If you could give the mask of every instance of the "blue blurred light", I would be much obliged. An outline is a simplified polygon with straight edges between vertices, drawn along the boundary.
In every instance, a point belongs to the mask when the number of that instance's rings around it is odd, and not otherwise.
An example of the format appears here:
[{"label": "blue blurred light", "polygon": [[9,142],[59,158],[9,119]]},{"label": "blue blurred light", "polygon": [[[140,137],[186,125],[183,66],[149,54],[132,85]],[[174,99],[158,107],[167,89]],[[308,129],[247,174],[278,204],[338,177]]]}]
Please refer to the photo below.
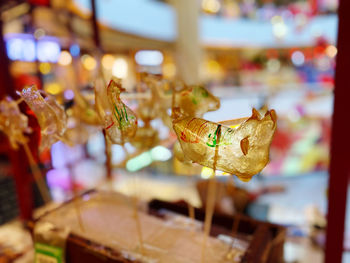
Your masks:
[{"label": "blue blurred light", "polygon": [[42,62],[46,62],[57,63],[60,53],[60,46],[57,39],[53,37],[45,37],[41,38],[37,43],[32,34],[8,34],[5,35],[7,54],[10,60],[19,60],[23,61],[32,62],[37,59]]},{"label": "blue blurred light", "polygon": [[79,55],[80,53],[80,48],[78,44],[75,44],[71,45],[69,50],[70,50],[71,55],[74,57]]},{"label": "blue blurred light", "polygon": [[57,42],[50,40],[39,40],[37,43],[37,57],[40,62],[49,62],[53,63],[57,62],[61,51],[59,44]]},{"label": "blue blurred light", "polygon": [[32,39],[11,38],[6,41],[7,52],[8,56],[11,60],[21,60],[30,62],[35,61],[35,55],[36,57],[35,50],[35,43],[33,39]]},{"label": "blue blurred light", "polygon": [[27,39],[23,41],[23,48],[22,50],[23,60],[28,61],[35,61],[36,56],[35,47],[35,43],[34,41],[30,39]]},{"label": "blue blurred light", "polygon": [[156,66],[160,65],[163,61],[163,55],[160,51],[154,50],[141,50],[135,53],[135,59],[137,63],[137,64],[147,66]]},{"label": "blue blurred light", "polygon": [[7,52],[8,56],[11,60],[18,60],[21,58],[21,54],[22,50],[23,42],[21,39],[9,39],[6,43]]}]

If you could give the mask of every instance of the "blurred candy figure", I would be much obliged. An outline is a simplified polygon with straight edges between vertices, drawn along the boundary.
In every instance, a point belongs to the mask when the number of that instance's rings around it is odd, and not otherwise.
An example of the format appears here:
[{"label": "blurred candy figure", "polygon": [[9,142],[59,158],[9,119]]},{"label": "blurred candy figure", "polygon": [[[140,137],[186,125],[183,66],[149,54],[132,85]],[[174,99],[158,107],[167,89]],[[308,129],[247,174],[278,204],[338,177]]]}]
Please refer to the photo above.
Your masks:
[{"label": "blurred candy figure", "polygon": [[80,91],[74,89],[74,101],[73,112],[73,116],[82,122],[89,125],[100,125],[101,121],[97,112],[93,105],[82,95]]},{"label": "blurred candy figure", "polygon": [[150,88],[155,108],[157,109],[158,115],[163,121],[166,126],[172,127],[171,120],[168,114],[169,109],[175,107],[179,107],[187,116],[202,117],[205,112],[214,111],[220,108],[220,100],[208,91],[205,87],[198,85],[192,85],[188,86],[181,82],[171,82],[162,79],[158,76],[148,74],[143,76],[143,80],[147,85]]},{"label": "blurred candy figure", "polygon": [[138,149],[146,150],[151,148],[155,146],[159,143],[158,131],[151,126],[152,125],[146,125],[148,126],[138,127],[138,128],[135,136],[131,142],[132,145]]},{"label": "blurred candy figure", "polygon": [[54,143],[61,139],[66,129],[66,124],[67,120],[66,115],[63,108],[55,101],[53,97],[42,92],[45,96],[45,98],[42,96],[40,91],[33,85],[25,88],[19,93],[24,100],[37,117],[41,130],[41,137],[40,150],[50,147]]},{"label": "blurred candy figure", "polygon": [[212,94],[206,89],[202,86],[192,85],[193,86],[188,86],[183,90],[177,94],[176,99],[176,104],[183,110],[186,115],[196,117],[202,117],[206,112],[218,110],[220,107],[220,100]]},{"label": "blurred candy figure", "polygon": [[[198,118],[185,116],[181,113],[180,109],[176,109],[173,122],[173,126],[178,138],[186,160],[187,159],[213,169],[216,168],[225,172],[236,175],[238,178],[245,182],[250,180],[252,176],[260,172],[267,164],[269,160],[269,149],[276,127],[277,116],[274,110],[267,111],[263,116],[257,110],[253,109],[252,116],[248,119],[244,121],[236,128],[230,128],[221,124],[215,123]],[[218,151],[216,160],[214,160],[215,152],[216,147]]]},{"label": "blurred candy figure", "polygon": [[112,79],[107,87],[107,95],[108,101],[103,101],[103,96],[100,92],[96,92],[96,101],[99,113],[104,121],[104,128],[108,137],[112,143],[119,144],[123,144],[128,141],[135,136],[137,129],[137,118],[133,111],[128,107],[121,101],[120,96],[121,92],[126,91],[122,87],[119,79]]},{"label": "blurred candy figure", "polygon": [[28,125],[28,120],[27,116],[21,113],[17,102],[10,97],[7,97],[0,101],[0,129],[8,138],[13,149],[18,149],[19,144],[27,143],[28,140],[24,133],[28,133],[31,132],[31,128]]}]

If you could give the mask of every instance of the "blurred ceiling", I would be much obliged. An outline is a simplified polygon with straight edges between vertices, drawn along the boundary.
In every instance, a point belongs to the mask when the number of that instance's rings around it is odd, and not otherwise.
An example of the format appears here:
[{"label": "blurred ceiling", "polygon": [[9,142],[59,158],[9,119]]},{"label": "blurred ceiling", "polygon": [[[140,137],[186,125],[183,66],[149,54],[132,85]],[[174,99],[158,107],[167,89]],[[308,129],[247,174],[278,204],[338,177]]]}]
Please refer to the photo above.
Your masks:
[{"label": "blurred ceiling", "polygon": [[[202,14],[200,24],[200,35],[203,46],[210,47],[226,48],[245,47],[263,47],[268,48],[275,47],[313,46],[317,37],[321,36],[333,45],[336,41],[337,31],[337,16],[333,14],[316,16],[309,19],[301,30],[295,21],[286,21],[279,27],[275,27],[272,23],[246,19],[238,19],[234,20],[218,16],[213,16]],[[176,13],[172,6],[159,1],[149,0],[97,0],[97,9],[99,21],[105,26],[113,30],[129,35],[137,36],[142,39],[150,39],[167,43],[176,41]],[[90,0],[73,0],[79,10],[86,14],[90,12]],[[276,38],[276,29],[281,31],[281,37]]]}]

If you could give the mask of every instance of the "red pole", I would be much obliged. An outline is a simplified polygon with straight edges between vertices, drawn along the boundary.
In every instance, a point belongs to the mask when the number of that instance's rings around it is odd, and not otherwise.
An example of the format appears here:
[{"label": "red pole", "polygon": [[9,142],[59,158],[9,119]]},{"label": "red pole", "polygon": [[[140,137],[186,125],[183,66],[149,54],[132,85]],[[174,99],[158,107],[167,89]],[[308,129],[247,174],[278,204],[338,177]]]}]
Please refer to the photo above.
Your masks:
[{"label": "red pole", "polygon": [[[26,220],[30,219],[32,215],[33,207],[32,179],[28,169],[29,168],[25,153],[21,146],[17,151],[12,149],[9,147],[7,153],[11,163],[18,201],[19,210],[21,219]],[[0,84],[0,99],[3,99],[7,95],[9,95],[16,99],[16,96],[12,78],[10,74],[9,69],[10,64],[6,53],[6,49],[5,42],[3,36],[3,24],[0,18]],[[1,145],[9,145],[9,143],[4,141],[5,140],[0,140]],[[5,138],[3,135],[0,139]]]},{"label": "red pole", "polygon": [[349,158],[350,144],[349,136],[350,132],[349,117],[350,112],[349,107],[350,90],[349,83],[350,53],[350,35],[347,31],[350,26],[350,17],[348,13],[350,10],[350,1],[344,0],[340,0],[338,12],[339,19],[338,36],[338,52],[336,64],[334,100],[334,108],[332,124],[331,156],[330,167],[329,188],[328,209],[327,220],[328,222],[325,257],[325,263],[342,262],[344,235],[344,226],[348,183],[350,168],[350,162]]}]

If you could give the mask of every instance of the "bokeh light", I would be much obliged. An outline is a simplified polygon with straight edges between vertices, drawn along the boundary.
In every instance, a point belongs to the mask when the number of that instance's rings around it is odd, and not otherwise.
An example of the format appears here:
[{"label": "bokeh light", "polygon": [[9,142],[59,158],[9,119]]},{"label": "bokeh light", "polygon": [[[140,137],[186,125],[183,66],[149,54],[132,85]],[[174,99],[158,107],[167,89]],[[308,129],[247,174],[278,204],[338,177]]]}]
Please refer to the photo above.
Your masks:
[{"label": "bokeh light", "polygon": [[117,58],[114,62],[112,69],[112,72],[113,76],[124,79],[125,78],[127,77],[128,71],[128,66],[127,61],[123,58]]},{"label": "bokeh light", "polygon": [[45,62],[41,63],[40,63],[39,67],[39,71],[43,74],[45,75],[50,73],[51,71],[51,65],[49,63]]},{"label": "bokeh light", "polygon": [[305,57],[303,53],[300,51],[295,51],[294,53],[293,51],[291,58],[292,62],[295,66],[299,66],[303,65],[305,61]]},{"label": "bokeh light", "polygon": [[114,56],[110,54],[107,54],[102,57],[102,65],[105,69],[110,70],[113,68],[113,63],[114,65],[115,58]]},{"label": "bokeh light", "polygon": [[91,56],[87,54],[86,54],[84,55],[83,55],[81,59],[83,64],[84,68],[90,71],[95,69],[97,64],[95,59]]},{"label": "bokeh light", "polygon": [[62,51],[59,58],[58,63],[63,66],[67,66],[67,65],[71,64],[72,60],[72,58],[71,54],[67,51]]}]

